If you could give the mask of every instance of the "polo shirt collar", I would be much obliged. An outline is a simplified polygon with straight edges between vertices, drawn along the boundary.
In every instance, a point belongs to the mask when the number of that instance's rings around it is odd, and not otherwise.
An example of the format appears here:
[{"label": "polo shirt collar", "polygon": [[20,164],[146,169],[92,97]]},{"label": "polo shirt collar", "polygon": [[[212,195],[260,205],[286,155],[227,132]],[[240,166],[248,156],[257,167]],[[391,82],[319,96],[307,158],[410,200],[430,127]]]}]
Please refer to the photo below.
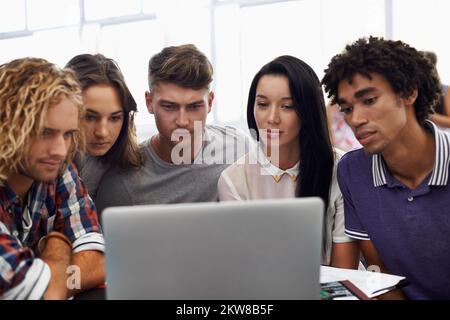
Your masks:
[{"label": "polo shirt collar", "polygon": [[[426,120],[424,125],[433,132],[435,139],[435,163],[428,185],[431,186],[446,186],[448,182],[449,176],[450,154],[450,136],[443,131],[439,130],[433,122]],[[383,186],[387,184],[387,178],[388,170],[381,154],[374,154],[372,157],[372,168],[373,182],[375,187]]]},{"label": "polo shirt collar", "polygon": [[258,146],[258,155],[257,160],[260,165],[268,174],[272,176],[274,180],[278,183],[281,179],[283,174],[287,174],[289,175],[291,180],[294,182],[296,181],[299,173],[299,165],[300,161],[296,163],[293,167],[283,170],[272,164],[269,159],[265,156],[264,152]]}]

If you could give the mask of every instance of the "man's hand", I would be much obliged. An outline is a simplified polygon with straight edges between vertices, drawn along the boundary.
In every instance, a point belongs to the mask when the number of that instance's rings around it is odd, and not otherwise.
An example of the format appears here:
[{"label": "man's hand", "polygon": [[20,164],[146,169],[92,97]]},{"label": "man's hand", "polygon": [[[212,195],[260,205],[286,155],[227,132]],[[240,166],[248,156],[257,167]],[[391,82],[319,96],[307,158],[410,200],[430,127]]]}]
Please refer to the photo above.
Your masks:
[{"label": "man's hand", "polygon": [[48,239],[44,239],[44,247],[39,257],[50,267],[51,273],[51,278],[47,289],[44,295],[44,299],[67,299],[67,275],[66,271],[70,263],[72,256],[72,246],[69,245],[70,241],[65,241],[61,236],[67,239],[63,234],[59,234],[58,237],[53,236],[49,236]]},{"label": "man's hand", "polygon": [[81,281],[81,289],[73,289],[69,290],[68,295],[69,297],[80,293],[84,291],[105,283],[105,268],[104,255],[102,252],[93,250],[88,250],[76,253],[72,255],[71,264],[78,267],[80,271]]}]

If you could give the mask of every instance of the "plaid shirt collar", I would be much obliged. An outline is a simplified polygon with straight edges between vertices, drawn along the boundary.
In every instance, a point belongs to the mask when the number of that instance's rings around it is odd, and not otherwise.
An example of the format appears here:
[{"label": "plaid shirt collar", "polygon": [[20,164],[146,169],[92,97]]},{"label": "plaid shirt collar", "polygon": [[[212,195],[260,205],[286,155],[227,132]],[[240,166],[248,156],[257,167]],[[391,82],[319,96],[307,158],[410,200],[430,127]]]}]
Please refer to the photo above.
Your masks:
[{"label": "plaid shirt collar", "polygon": [[0,199],[2,204],[4,204],[4,208],[7,209],[20,203],[20,199],[19,198],[16,194],[9,186],[7,183],[3,183],[5,184],[0,184]]},{"label": "plaid shirt collar", "polygon": [[[31,204],[40,206],[43,204],[36,201],[39,194],[36,192],[43,183],[38,183],[34,182],[29,190],[29,194],[30,198],[26,207],[25,204],[7,183],[0,186],[0,197],[3,208],[3,210],[9,214],[10,216],[7,221],[10,221],[8,226],[10,230],[14,235],[19,237],[20,241],[22,242],[28,237],[28,232],[25,232],[23,222],[24,217],[24,213],[28,212],[31,219],[37,219],[36,222],[38,221],[39,215],[33,217],[31,209]],[[15,234],[13,233],[18,232]]]},{"label": "plaid shirt collar", "polygon": [[[425,126],[435,135],[435,162],[431,177],[428,183],[429,186],[446,186],[448,182],[449,176],[450,154],[450,136],[438,129],[434,123],[426,119]],[[388,171],[385,162],[381,154],[374,154],[372,157],[372,168],[373,182],[375,187],[379,187],[387,184],[386,175],[387,177]]]}]

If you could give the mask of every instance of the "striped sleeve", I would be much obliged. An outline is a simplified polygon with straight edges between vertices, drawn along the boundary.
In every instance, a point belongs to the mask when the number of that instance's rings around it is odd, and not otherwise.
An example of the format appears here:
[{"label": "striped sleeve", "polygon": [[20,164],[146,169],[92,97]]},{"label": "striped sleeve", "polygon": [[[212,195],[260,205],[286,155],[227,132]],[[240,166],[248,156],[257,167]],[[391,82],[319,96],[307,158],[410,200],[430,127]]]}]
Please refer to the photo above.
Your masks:
[{"label": "striped sleeve", "polygon": [[95,205],[90,197],[84,184],[79,177],[75,169],[70,165],[60,179],[61,179],[57,186],[56,196],[57,200],[57,215],[55,223],[55,230],[64,233],[72,241],[74,253],[86,250],[94,250],[104,252],[104,240],[101,228],[99,222]]},{"label": "striped sleeve", "polygon": [[13,237],[7,231],[4,225],[0,222],[1,227],[0,240],[0,299],[16,299],[20,300],[31,299],[41,299],[47,289],[51,276],[51,272],[49,266],[42,260],[34,257],[32,250],[27,247],[22,247],[20,243]]},{"label": "striped sleeve", "polygon": [[355,230],[348,227],[346,227],[345,230],[346,235],[352,238],[360,240],[370,240],[370,238],[366,232],[359,230]]},{"label": "striped sleeve", "polygon": [[370,238],[359,218],[357,212],[354,207],[350,192],[349,192],[346,179],[349,175],[345,171],[345,166],[344,161],[346,160],[341,160],[338,164],[338,183],[343,197],[344,205],[345,229],[345,233],[348,237],[359,240],[370,240]]},{"label": "striped sleeve", "polygon": [[75,253],[87,250],[94,250],[104,252],[104,239],[102,234],[94,232],[90,233],[87,233],[80,237],[76,240],[73,243],[73,253]]}]

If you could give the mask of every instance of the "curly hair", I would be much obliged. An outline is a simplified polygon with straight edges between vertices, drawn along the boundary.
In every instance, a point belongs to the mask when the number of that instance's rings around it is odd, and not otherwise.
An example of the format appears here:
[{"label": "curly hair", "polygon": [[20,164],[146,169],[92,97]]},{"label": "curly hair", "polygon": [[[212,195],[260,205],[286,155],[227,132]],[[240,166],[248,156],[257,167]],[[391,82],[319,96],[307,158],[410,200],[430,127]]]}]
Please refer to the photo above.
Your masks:
[{"label": "curly hair", "polygon": [[[81,88],[72,71],[63,69],[43,59],[27,57],[19,59],[0,65],[0,181],[7,181],[8,174],[20,172],[27,166],[27,154],[30,144],[43,130],[48,109],[63,97],[69,97],[79,108],[79,120],[81,120],[82,106]],[[71,162],[78,149],[84,149],[84,136],[80,129],[72,138],[66,161],[66,165]]]},{"label": "curly hair", "polygon": [[414,105],[417,120],[422,125],[432,112],[434,105],[438,102],[440,93],[440,81],[433,65],[416,49],[400,41],[387,40],[375,37],[359,39],[353,43],[346,46],[343,52],[333,57],[327,68],[321,82],[333,103],[337,103],[339,83],[343,80],[350,82],[355,74],[360,74],[371,79],[371,73],[382,75],[389,83],[395,94],[403,98],[409,97],[416,88],[418,95]]},{"label": "curly hair", "polygon": [[111,148],[106,154],[100,157],[101,162],[114,166],[118,166],[122,168],[138,168],[142,166],[144,162],[144,158],[138,146],[136,136],[136,130],[134,122],[134,116],[137,111],[137,105],[126,83],[123,75],[117,63],[113,59],[108,58],[101,54],[81,54],[74,57],[64,67],[72,69],[75,73],[83,91],[87,90],[91,86],[104,84],[112,86],[116,91],[119,97],[124,116],[123,124],[117,139]]}]

